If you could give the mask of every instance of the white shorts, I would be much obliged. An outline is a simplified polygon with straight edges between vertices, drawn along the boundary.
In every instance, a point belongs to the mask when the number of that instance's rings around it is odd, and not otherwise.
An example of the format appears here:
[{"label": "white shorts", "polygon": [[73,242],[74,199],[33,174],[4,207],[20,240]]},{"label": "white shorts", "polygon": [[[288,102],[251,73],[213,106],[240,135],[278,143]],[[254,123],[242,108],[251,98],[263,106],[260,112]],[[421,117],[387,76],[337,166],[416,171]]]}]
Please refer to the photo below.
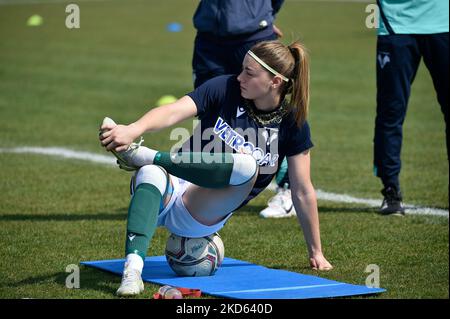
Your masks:
[{"label": "white shorts", "polygon": [[209,226],[202,224],[194,219],[183,203],[182,197],[188,187],[191,183],[180,178],[170,175],[173,186],[173,192],[170,200],[166,207],[159,213],[157,225],[166,227],[170,232],[179,236],[195,238],[207,236],[220,230],[232,215],[234,213],[229,213],[225,218],[216,224]]}]

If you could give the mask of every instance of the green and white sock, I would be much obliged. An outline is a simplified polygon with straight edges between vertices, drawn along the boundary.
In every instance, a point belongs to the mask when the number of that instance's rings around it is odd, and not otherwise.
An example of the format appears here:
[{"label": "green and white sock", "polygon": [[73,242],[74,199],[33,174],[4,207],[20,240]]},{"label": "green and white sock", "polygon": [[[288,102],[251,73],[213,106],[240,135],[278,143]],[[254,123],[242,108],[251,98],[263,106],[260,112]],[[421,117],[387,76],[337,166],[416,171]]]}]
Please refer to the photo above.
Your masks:
[{"label": "green and white sock", "polygon": [[231,185],[240,185],[250,180],[257,173],[257,166],[256,162],[252,156],[244,154],[220,153],[216,154],[204,153],[187,153],[177,154],[162,152],[158,152],[154,158],[153,163],[162,167],[169,173],[197,185],[208,188],[222,188]]},{"label": "green and white sock", "polygon": [[158,165],[164,168],[167,172],[197,185],[208,188],[222,188],[231,185],[240,185],[251,179],[257,173],[257,163],[251,155],[244,154],[222,153],[184,152],[180,154],[176,153],[160,152],[141,145],[138,152],[133,157],[133,165],[139,167],[147,165]]},{"label": "green and white sock", "polygon": [[144,260],[148,250],[149,244],[157,226],[157,222],[162,196],[160,191],[155,185],[143,183],[138,185],[131,200],[128,212],[127,227],[127,235],[125,247],[125,255],[133,254],[137,254]]}]

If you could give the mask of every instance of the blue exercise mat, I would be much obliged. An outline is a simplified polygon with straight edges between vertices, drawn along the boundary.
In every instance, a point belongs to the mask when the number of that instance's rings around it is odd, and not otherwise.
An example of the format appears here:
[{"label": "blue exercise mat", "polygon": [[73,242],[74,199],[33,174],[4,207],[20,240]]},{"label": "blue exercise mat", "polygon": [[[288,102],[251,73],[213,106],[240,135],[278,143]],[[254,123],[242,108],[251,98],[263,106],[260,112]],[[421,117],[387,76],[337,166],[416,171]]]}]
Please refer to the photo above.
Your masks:
[{"label": "blue exercise mat", "polygon": [[[200,289],[204,294],[220,297],[243,299],[295,299],[316,298],[337,297],[380,293],[386,291],[382,289],[344,283],[321,278],[316,276],[306,275],[278,269],[272,269],[251,263],[230,258],[225,258],[220,268],[213,276],[201,277],[178,277],[171,269],[166,261],[165,256],[157,256],[153,257],[146,257],[142,277],[144,281],[158,284],[195,289]],[[121,276],[123,271],[124,259],[82,262],[81,264],[114,273]]]}]

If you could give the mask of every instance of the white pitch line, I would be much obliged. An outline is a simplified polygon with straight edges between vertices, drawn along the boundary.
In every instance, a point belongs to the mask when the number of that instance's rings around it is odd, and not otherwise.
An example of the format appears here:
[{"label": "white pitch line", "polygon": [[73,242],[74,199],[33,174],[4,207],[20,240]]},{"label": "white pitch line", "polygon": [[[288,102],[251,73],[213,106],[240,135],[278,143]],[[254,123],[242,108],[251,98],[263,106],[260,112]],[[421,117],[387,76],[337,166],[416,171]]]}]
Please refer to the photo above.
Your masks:
[{"label": "white pitch line", "polygon": [[[325,192],[317,188],[316,193],[317,198],[321,200],[328,201],[346,203],[357,204],[361,204],[372,207],[381,207],[382,201],[380,200],[370,199],[358,198],[344,194],[340,194]],[[404,204],[406,214],[427,215],[432,215],[436,216],[449,217],[449,211],[447,210],[428,207],[418,206],[410,204]]]},{"label": "white pitch line", "polygon": [[[359,198],[344,194],[340,194],[336,193],[326,192],[316,188],[316,193],[317,199],[325,201],[329,201],[333,202],[355,204],[359,204],[370,207],[380,208],[383,200]],[[406,213],[414,215],[424,215],[439,216],[449,218],[449,210],[440,209],[436,208],[420,206],[409,204],[404,204]],[[277,186],[273,181],[268,187],[269,190],[275,191]]]},{"label": "white pitch line", "polygon": [[[102,155],[94,153],[73,150],[65,148],[55,147],[19,147],[15,148],[0,148],[0,153],[24,153],[39,154],[64,158],[82,160],[103,164],[107,164],[112,166],[116,166],[116,160],[113,156]],[[356,204],[360,204],[371,207],[381,207],[382,200],[359,198],[344,194],[340,194],[327,192],[317,189],[316,192],[317,198],[320,200],[343,203]],[[440,216],[448,218],[450,214],[448,210],[405,204],[406,214]],[[276,184],[272,182],[267,189],[274,191],[276,187]]]},{"label": "white pitch line", "polygon": [[0,153],[26,153],[46,155],[65,158],[83,160],[103,164],[116,165],[116,161],[115,157],[87,152],[73,150],[64,148],[56,147],[18,147],[16,148],[0,148]]}]

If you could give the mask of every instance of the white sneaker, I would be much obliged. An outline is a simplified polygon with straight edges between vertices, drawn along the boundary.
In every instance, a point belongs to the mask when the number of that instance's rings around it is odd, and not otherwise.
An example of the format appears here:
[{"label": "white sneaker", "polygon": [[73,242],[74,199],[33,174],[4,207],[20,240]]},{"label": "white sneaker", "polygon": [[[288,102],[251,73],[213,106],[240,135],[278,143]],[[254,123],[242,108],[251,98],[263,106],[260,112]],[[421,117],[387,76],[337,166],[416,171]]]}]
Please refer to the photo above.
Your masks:
[{"label": "white sneaker", "polygon": [[277,187],[277,194],[271,198],[268,202],[268,207],[260,212],[259,216],[263,218],[283,218],[297,215],[292,201],[290,189]]},{"label": "white sneaker", "polygon": [[141,273],[137,270],[129,267],[127,262],[123,273],[121,285],[116,292],[117,296],[124,297],[129,297],[138,295],[144,291],[144,285],[141,277]]},{"label": "white sneaker", "polygon": [[[141,137],[139,142],[131,144],[126,151],[116,152],[115,150],[111,150],[117,159],[117,163],[121,169],[128,171],[134,171],[141,167],[133,163],[133,158],[136,157],[139,148],[144,141],[143,137]],[[108,124],[117,125],[111,118],[105,117],[103,121],[103,125]],[[102,133],[102,131],[99,132]]]}]

